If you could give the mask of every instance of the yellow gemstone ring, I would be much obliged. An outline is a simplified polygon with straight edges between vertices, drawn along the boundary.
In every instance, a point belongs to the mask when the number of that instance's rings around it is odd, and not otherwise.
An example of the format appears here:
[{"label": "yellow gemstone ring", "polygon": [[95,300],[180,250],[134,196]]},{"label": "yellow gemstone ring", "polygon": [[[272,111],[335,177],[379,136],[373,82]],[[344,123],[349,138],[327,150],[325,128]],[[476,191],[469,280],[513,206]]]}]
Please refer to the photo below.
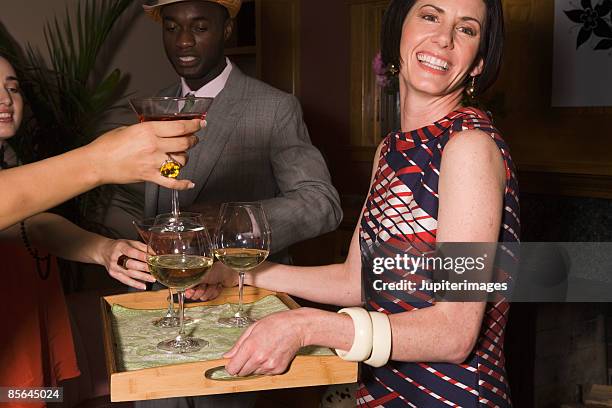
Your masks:
[{"label": "yellow gemstone ring", "polygon": [[164,161],[160,167],[160,172],[162,176],[175,179],[179,176],[181,168],[182,168],[181,164],[169,157],[168,159]]}]

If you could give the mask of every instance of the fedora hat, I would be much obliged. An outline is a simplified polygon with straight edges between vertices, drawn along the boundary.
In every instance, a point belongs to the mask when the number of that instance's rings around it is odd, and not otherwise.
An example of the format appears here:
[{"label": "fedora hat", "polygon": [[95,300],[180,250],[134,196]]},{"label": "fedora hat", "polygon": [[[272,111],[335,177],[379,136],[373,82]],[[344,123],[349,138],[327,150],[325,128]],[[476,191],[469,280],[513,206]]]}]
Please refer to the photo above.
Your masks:
[{"label": "fedora hat", "polygon": [[[144,12],[156,21],[161,21],[161,8],[164,6],[175,3],[186,1],[189,0],[150,0],[143,6]],[[239,11],[241,6],[242,0],[201,0],[203,1],[207,1],[221,5],[227,9],[231,18],[235,18]]]}]

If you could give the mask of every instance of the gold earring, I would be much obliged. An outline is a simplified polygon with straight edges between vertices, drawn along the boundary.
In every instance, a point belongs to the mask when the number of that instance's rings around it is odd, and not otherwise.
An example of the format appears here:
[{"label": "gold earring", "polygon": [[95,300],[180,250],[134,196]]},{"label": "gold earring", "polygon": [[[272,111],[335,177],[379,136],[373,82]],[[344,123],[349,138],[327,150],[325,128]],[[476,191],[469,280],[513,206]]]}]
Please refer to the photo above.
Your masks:
[{"label": "gold earring", "polygon": [[390,76],[395,76],[400,72],[394,64],[390,64],[388,67],[387,71]]},{"label": "gold earring", "polygon": [[469,97],[473,98],[475,97],[476,89],[476,76],[472,76],[472,78],[470,86],[466,89],[466,93]]}]

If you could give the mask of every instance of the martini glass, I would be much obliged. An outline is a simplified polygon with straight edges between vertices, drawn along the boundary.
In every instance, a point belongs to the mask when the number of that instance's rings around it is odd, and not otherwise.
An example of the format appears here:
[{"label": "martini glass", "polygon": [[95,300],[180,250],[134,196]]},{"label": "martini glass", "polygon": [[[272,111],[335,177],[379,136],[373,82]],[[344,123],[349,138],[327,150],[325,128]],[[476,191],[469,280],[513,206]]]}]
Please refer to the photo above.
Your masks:
[{"label": "martini glass", "polygon": [[[153,121],[168,121],[198,119],[206,120],[206,114],[214,99],[210,98],[188,97],[184,98],[174,97],[149,97],[147,98],[136,98],[130,99],[130,105],[139,118],[140,122]],[[160,166],[160,173],[164,176],[170,178],[178,178],[182,167],[179,163],[172,158],[171,154],[168,154],[168,159]],[[178,191],[173,189],[172,192],[172,213],[176,218],[180,212],[179,207]]]}]

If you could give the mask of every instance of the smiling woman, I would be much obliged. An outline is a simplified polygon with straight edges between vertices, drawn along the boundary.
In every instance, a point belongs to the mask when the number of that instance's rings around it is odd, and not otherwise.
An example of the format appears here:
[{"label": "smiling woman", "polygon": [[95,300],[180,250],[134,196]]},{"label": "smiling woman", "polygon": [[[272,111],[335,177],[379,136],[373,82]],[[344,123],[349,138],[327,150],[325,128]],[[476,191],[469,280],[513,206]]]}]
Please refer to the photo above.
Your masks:
[{"label": "smiling woman", "polygon": [[[400,57],[402,70],[401,74],[406,80],[399,83],[410,87],[417,93],[444,95],[461,94],[462,88],[465,78],[478,76],[482,71],[483,63],[482,59],[475,60],[480,43],[481,23],[486,13],[485,3],[480,2],[477,7],[465,11],[460,8],[453,10],[430,4],[424,4],[412,9],[403,24],[402,33],[403,42],[400,48]],[[458,14],[463,12],[472,14]]]},{"label": "smiling woman", "polygon": [[[269,264],[246,274],[246,283],[321,303],[354,307],[337,314],[306,308],[272,315],[251,325],[225,357],[230,359],[226,370],[239,375],[284,373],[299,347],[313,344],[336,348],[340,357],[365,363],[356,402],[358,406],[479,407],[510,407],[510,392],[504,365],[503,341],[509,304],[502,294],[496,294],[487,302],[436,302],[435,293],[417,284],[414,291],[390,283],[436,281],[428,267],[413,272],[397,267],[379,271],[374,261],[397,256],[422,257],[435,251],[438,243],[461,242],[473,243],[517,242],[519,229],[518,186],[508,147],[485,113],[461,103],[466,94],[482,92],[494,82],[500,67],[503,33],[501,0],[393,0],[385,14],[382,33],[382,62],[398,67],[401,105],[401,128],[387,135],[376,152],[370,191],[351,242],[348,258],[343,264],[309,268]],[[495,253],[485,252],[488,276],[496,282],[506,282],[508,277],[491,263]],[[233,281],[231,275],[219,278],[225,283]],[[385,289],[375,284],[381,280],[389,284]]]},{"label": "smiling woman", "polygon": [[0,151],[3,153],[0,156],[0,167],[5,168],[9,166],[4,156],[10,149],[6,143],[6,139],[12,137],[17,131],[21,123],[23,112],[23,102],[16,73],[10,63],[4,58],[0,57],[0,84],[1,88],[0,95]]},{"label": "smiling woman", "polygon": [[[432,86],[435,93],[461,93],[463,88],[474,81],[475,93],[482,93],[492,85],[499,73],[503,51],[503,19],[501,6],[495,1],[478,1],[471,7],[443,8],[445,2],[433,1],[405,1],[392,3],[387,12],[382,34],[382,47],[381,56],[384,64],[399,66],[404,70],[402,77],[408,79],[408,85],[414,80],[417,87]],[[419,72],[422,68],[429,74],[438,74],[446,78],[441,81]]]}]

